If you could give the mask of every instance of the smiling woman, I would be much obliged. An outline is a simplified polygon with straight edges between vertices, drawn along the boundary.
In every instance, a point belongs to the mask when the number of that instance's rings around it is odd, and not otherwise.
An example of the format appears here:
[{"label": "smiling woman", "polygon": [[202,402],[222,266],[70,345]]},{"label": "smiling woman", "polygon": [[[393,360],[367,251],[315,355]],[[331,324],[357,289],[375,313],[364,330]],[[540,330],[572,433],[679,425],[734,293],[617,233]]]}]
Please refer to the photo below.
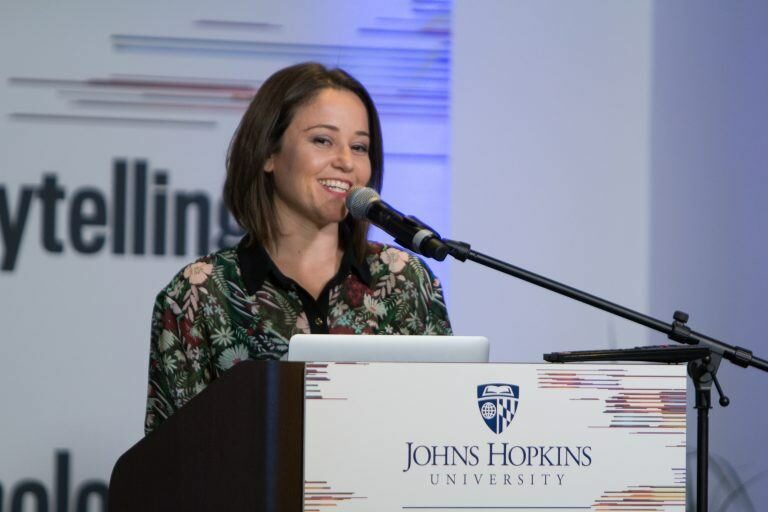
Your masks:
[{"label": "smiling woman", "polygon": [[219,375],[244,359],[279,359],[287,353],[289,339],[295,334],[319,333],[346,334],[451,334],[440,283],[420,259],[399,249],[367,241],[368,223],[349,216],[345,204],[348,191],[357,185],[381,190],[383,163],[381,131],[376,107],[363,85],[341,69],[329,70],[317,63],[304,63],[280,70],[263,83],[244,116],[230,146],[224,190],[225,203],[248,235],[235,247],[210,254],[185,267],[157,297],[152,322],[146,430],[148,434]]}]

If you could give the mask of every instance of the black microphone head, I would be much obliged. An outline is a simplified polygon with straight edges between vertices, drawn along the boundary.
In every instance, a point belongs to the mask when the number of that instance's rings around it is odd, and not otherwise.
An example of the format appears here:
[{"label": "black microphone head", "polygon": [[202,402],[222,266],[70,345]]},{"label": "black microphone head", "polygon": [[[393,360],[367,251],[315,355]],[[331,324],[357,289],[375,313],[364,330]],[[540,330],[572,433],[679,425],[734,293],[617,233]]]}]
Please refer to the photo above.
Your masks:
[{"label": "black microphone head", "polygon": [[372,203],[380,200],[380,196],[374,189],[366,187],[353,187],[347,195],[346,205],[352,217],[358,220],[366,220],[369,208]]}]

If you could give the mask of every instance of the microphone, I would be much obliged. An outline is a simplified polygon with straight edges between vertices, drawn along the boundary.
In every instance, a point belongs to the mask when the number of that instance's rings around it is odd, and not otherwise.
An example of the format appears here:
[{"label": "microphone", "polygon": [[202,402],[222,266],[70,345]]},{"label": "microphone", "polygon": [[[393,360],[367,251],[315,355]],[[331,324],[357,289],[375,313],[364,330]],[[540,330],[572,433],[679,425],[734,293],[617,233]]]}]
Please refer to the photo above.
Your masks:
[{"label": "microphone", "polygon": [[439,235],[428,226],[412,216],[406,216],[382,200],[375,190],[365,187],[355,187],[350,190],[346,200],[346,205],[352,217],[358,220],[368,220],[395,238],[395,242],[420,254],[443,262],[450,249],[443,242]]}]

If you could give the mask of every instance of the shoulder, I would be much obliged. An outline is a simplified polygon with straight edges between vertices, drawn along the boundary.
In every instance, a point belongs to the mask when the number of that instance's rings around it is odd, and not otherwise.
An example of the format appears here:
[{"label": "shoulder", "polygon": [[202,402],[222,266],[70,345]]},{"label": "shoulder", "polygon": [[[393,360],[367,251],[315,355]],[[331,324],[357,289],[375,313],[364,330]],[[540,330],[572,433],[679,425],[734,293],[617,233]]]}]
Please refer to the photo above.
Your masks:
[{"label": "shoulder", "polygon": [[[387,307],[406,322],[395,329],[397,333],[450,334],[451,330],[444,299],[441,284],[432,271],[421,258],[403,249],[376,242],[368,242],[366,259],[371,273],[375,299],[387,302]],[[374,302],[370,301],[368,307],[375,308]],[[399,322],[392,319],[393,327]]]},{"label": "shoulder", "polygon": [[210,290],[220,287],[222,282],[239,276],[240,271],[235,247],[230,247],[203,256],[188,264],[178,271],[167,285],[160,291],[158,298],[163,296],[175,299],[183,296],[192,288]]},{"label": "shoulder", "polygon": [[426,263],[419,257],[408,251],[401,248],[378,242],[373,242],[369,241],[367,245],[367,249],[365,260],[374,279],[389,274],[403,275],[408,279],[433,281],[434,276]]}]

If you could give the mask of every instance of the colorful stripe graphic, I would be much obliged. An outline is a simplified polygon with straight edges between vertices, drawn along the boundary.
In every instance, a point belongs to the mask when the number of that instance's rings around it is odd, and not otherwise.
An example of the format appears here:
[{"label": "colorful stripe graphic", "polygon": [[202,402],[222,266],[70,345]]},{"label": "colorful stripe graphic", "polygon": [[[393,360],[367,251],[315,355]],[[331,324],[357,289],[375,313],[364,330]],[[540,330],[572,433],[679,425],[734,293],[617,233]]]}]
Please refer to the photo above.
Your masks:
[{"label": "colorful stripe graphic", "polygon": [[347,400],[347,397],[339,396],[329,396],[323,393],[323,384],[330,382],[328,368],[330,364],[341,365],[350,365],[365,366],[369,363],[350,363],[338,362],[336,363],[306,363],[305,368],[305,399],[322,400]]},{"label": "colorful stripe graphic", "polygon": [[[630,434],[669,434],[683,436],[681,442],[684,443],[686,424],[686,406],[685,375],[671,375],[652,376],[643,374],[641,369],[634,371],[624,368],[596,367],[587,364],[588,368],[538,369],[538,384],[540,389],[571,391],[577,389],[597,391],[594,395],[575,397],[574,401],[601,402],[603,406],[603,413],[609,416],[608,424],[591,426],[591,428],[608,428],[627,429]],[[648,387],[647,378],[662,379],[671,379],[680,383],[679,389]],[[680,447],[680,443],[674,443],[669,447]]]},{"label": "colorful stripe graphic", "polygon": [[328,363],[307,363],[305,366],[305,399],[323,399],[322,392],[320,386],[321,382],[329,381],[327,367],[328,369]]},{"label": "colorful stripe graphic", "polygon": [[663,512],[685,509],[685,485],[681,486],[634,486],[622,491],[606,491],[592,506],[593,510],[604,512],[622,512],[626,511],[645,512]]},{"label": "colorful stripe graphic", "polygon": [[[450,3],[411,0],[411,15],[400,17],[379,16],[357,28],[358,40],[355,44],[325,44],[286,42],[283,34],[289,27],[269,20],[189,19],[189,31],[178,37],[158,34],[112,33],[109,43],[115,53],[142,52],[155,55],[156,60],[177,56],[205,59],[212,57],[250,59],[274,65],[276,59],[283,61],[283,65],[310,60],[345,68],[363,82],[371,93],[382,116],[401,117],[445,128],[449,114],[451,54]],[[126,125],[137,125],[174,128],[199,128],[204,122],[213,127],[217,126],[221,115],[240,117],[265,77],[260,75],[261,80],[182,77],[166,77],[151,74],[133,75],[114,75],[92,77],[13,77],[8,81],[13,86],[53,89],[61,103],[46,111],[34,111],[42,101],[10,114],[13,120]],[[439,154],[433,151],[415,157],[437,159],[447,164],[446,148],[441,148]],[[409,151],[395,151],[394,155],[403,158],[413,157]],[[201,119],[185,119],[189,113],[206,116]],[[141,112],[130,118],[126,112]]]},{"label": "colorful stripe graphic", "polygon": [[354,492],[334,491],[326,481],[305,481],[304,490],[304,512],[319,512],[328,508],[335,508],[342,503],[354,500],[364,500],[368,498],[364,496],[356,496]]}]

